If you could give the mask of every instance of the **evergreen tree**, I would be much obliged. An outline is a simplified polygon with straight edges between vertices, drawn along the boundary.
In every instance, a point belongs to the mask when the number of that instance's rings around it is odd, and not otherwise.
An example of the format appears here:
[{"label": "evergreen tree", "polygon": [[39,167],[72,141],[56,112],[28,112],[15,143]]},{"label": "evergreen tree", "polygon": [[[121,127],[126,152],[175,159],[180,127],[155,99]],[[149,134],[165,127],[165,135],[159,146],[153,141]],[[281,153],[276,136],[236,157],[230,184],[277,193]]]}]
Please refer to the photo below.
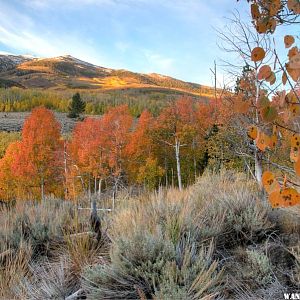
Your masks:
[{"label": "evergreen tree", "polygon": [[80,94],[78,93],[77,93],[73,95],[72,100],[68,108],[69,111],[68,116],[70,118],[75,118],[79,117],[79,115],[85,111],[86,104],[81,98]]}]

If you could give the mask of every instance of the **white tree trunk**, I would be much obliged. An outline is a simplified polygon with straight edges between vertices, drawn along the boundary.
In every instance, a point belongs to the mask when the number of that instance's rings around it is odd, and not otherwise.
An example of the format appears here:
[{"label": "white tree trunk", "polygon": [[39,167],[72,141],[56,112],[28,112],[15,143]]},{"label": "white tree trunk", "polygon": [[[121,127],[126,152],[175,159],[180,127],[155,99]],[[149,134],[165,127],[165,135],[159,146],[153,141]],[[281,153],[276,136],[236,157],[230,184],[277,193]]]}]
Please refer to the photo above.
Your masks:
[{"label": "white tree trunk", "polygon": [[260,186],[262,185],[262,153],[257,149],[255,149],[255,175],[256,179]]},{"label": "white tree trunk", "polygon": [[182,181],[181,174],[180,157],[180,143],[176,137],[175,140],[175,152],[177,168],[178,185],[180,191],[182,191]]},{"label": "white tree trunk", "polygon": [[65,199],[67,198],[68,194],[67,176],[68,171],[67,166],[67,153],[66,142],[64,142],[64,150],[63,154],[64,158],[64,170],[65,178],[64,176],[65,186]]},{"label": "white tree trunk", "polygon": [[43,203],[44,199],[44,179],[42,176],[41,183],[41,200]]},{"label": "white tree trunk", "polygon": [[197,179],[197,165],[195,153],[195,141],[193,138],[192,148],[193,146],[193,157],[194,173],[194,178],[196,182]]},{"label": "white tree trunk", "polygon": [[100,177],[99,181],[98,192],[99,198],[101,198],[102,186],[102,180]]},{"label": "white tree trunk", "polygon": [[[255,162],[255,176],[257,181],[260,186],[262,186],[262,162],[263,154],[257,147],[255,142],[255,154],[254,152],[255,158],[254,156]],[[255,64],[255,70],[256,74],[255,77],[256,91],[256,95],[255,104],[258,105],[259,97],[260,93],[260,89],[258,77],[258,67],[256,63]],[[260,120],[259,119],[259,114],[258,109],[255,110],[256,116],[256,125],[258,125]]]}]

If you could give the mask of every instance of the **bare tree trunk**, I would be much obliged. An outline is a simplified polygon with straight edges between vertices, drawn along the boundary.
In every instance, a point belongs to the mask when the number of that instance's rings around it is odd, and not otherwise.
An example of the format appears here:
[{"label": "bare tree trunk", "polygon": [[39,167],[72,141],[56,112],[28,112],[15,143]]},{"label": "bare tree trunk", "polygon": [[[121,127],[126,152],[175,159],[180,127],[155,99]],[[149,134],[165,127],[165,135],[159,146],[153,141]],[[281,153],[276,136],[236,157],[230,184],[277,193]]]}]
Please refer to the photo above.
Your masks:
[{"label": "bare tree trunk", "polygon": [[112,205],[112,210],[114,210],[115,206],[116,192],[115,188],[113,192]]},{"label": "bare tree trunk", "polygon": [[[262,164],[263,154],[257,147],[255,142],[255,154],[254,152],[255,158],[254,156],[255,162],[255,176],[257,181],[260,186],[262,186]],[[258,104],[260,92],[260,89],[258,77],[258,67],[256,62],[255,65],[255,70],[256,74],[255,75],[256,93],[256,97],[255,102],[257,106]],[[259,124],[259,113],[257,107],[255,111],[256,115],[256,124]]]},{"label": "bare tree trunk", "polygon": [[256,179],[260,186],[262,185],[262,154],[256,147],[255,152],[255,175]]},{"label": "bare tree trunk", "polygon": [[197,178],[197,165],[195,151],[196,146],[195,145],[195,139],[193,139],[192,148],[193,146],[193,158],[194,174],[194,179],[196,182]]},{"label": "bare tree trunk", "polygon": [[64,142],[64,153],[63,151],[64,159],[64,167],[65,179],[64,177],[65,185],[65,199],[69,198],[68,197],[68,192],[67,177],[68,170],[67,169],[67,151],[66,142]]},{"label": "bare tree trunk", "polygon": [[180,157],[180,143],[176,137],[175,140],[175,152],[177,168],[178,185],[180,191],[182,191],[182,181],[181,174]]},{"label": "bare tree trunk", "polygon": [[43,203],[44,199],[44,179],[42,176],[41,183],[41,200]]},{"label": "bare tree trunk", "polygon": [[98,192],[99,198],[101,198],[102,186],[102,178],[100,178],[99,181]]},{"label": "bare tree trunk", "polygon": [[88,182],[88,198],[91,204],[91,180],[90,175],[89,173]]},{"label": "bare tree trunk", "polygon": [[116,178],[114,179],[115,183],[114,181],[113,195],[112,202],[113,200],[112,204],[112,208],[114,211],[115,206],[115,202],[117,194],[118,184],[118,180],[120,179]]},{"label": "bare tree trunk", "polygon": [[165,181],[166,186],[168,186],[168,173],[167,166],[166,157],[165,160],[165,179],[166,183]]}]

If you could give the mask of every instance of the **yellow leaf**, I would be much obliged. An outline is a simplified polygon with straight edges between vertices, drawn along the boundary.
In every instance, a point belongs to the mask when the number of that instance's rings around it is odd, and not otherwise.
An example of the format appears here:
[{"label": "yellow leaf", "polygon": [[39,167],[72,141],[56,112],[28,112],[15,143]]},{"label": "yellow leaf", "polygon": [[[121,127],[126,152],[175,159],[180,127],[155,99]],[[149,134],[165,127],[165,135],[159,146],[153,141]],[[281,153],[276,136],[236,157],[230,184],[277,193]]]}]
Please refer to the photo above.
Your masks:
[{"label": "yellow leaf", "polygon": [[258,75],[258,79],[261,80],[268,78],[272,73],[271,67],[267,65],[262,66],[259,70]]},{"label": "yellow leaf", "polygon": [[257,106],[260,110],[266,107],[270,106],[270,101],[267,96],[263,96],[265,95],[261,96],[258,100]]},{"label": "yellow leaf", "polygon": [[291,48],[288,53],[288,56],[290,60],[291,58],[299,53],[298,49],[295,45],[295,47]]},{"label": "yellow leaf", "polygon": [[299,155],[299,148],[297,147],[291,147],[290,156],[290,158],[291,162],[295,162],[294,163],[298,161]]},{"label": "yellow leaf", "polygon": [[300,77],[300,69],[292,69],[289,62],[288,64],[287,62],[286,67],[286,69],[288,73],[293,80],[293,81],[297,82],[299,77]]},{"label": "yellow leaf", "polygon": [[292,104],[294,103],[298,103],[297,97],[293,90],[291,90],[287,95],[286,94],[287,102]]},{"label": "yellow leaf", "polygon": [[298,193],[296,189],[292,188],[286,188],[281,191],[281,200],[279,204],[280,206],[284,207],[288,207],[293,206],[299,204],[300,198]]},{"label": "yellow leaf", "polygon": [[257,4],[255,4],[255,3],[251,5],[251,15],[254,20],[258,19],[260,16],[259,8]]},{"label": "yellow leaf", "polygon": [[293,134],[291,138],[291,147],[300,147],[300,135],[298,134]]},{"label": "yellow leaf", "polygon": [[275,16],[277,14],[281,7],[281,1],[279,0],[271,0],[273,1],[269,1],[269,15],[271,16]]},{"label": "yellow leaf", "polygon": [[273,33],[275,31],[277,24],[277,23],[276,19],[272,18],[270,18],[267,23],[267,30],[271,33]]},{"label": "yellow leaf", "polygon": [[280,186],[273,173],[269,171],[265,171],[262,176],[262,183],[267,193],[269,194],[273,192],[278,191],[280,190]]},{"label": "yellow leaf", "polygon": [[293,11],[296,14],[300,14],[300,4],[299,0],[288,0],[288,3],[287,3],[289,10]]},{"label": "yellow leaf", "polygon": [[255,140],[257,148],[262,151],[265,151],[268,146],[269,146],[270,142],[270,137],[264,133],[260,131],[258,131],[258,134],[256,139]]},{"label": "yellow leaf", "polygon": [[269,149],[270,148],[272,150],[274,149],[277,143],[277,134],[273,133],[270,139]]},{"label": "yellow leaf", "polygon": [[284,71],[282,75],[282,81],[283,85],[285,85],[287,81],[288,78],[286,72]]},{"label": "yellow leaf", "polygon": [[290,35],[286,35],[284,38],[285,47],[288,48],[290,48],[295,41],[294,37]]},{"label": "yellow leaf", "polygon": [[272,122],[278,117],[278,113],[275,107],[271,106],[267,106],[260,110],[261,114],[261,115],[264,121],[268,122]]},{"label": "yellow leaf", "polygon": [[286,99],[286,92],[285,90],[281,92],[278,92],[278,95],[279,99],[278,103],[280,107],[284,107],[286,101],[285,97]]},{"label": "yellow leaf", "polygon": [[253,125],[254,126],[250,126],[247,132],[248,135],[251,139],[255,140],[257,137],[258,132],[257,127]]},{"label": "yellow leaf", "polygon": [[300,196],[296,189],[292,188],[285,188],[281,191],[275,191],[269,194],[269,201],[271,204],[273,208],[284,207],[288,207],[296,205],[300,203]]},{"label": "yellow leaf", "polygon": [[266,22],[263,20],[257,20],[256,25],[256,29],[258,33],[263,34],[261,33],[266,33],[268,29],[267,22]]},{"label": "yellow leaf", "polygon": [[253,49],[251,53],[251,60],[255,62],[263,60],[265,57],[265,51],[264,49],[260,47],[257,47]]},{"label": "yellow leaf", "polygon": [[297,160],[294,164],[294,168],[297,175],[300,176],[300,161],[298,158]]},{"label": "yellow leaf", "polygon": [[272,207],[274,208],[278,208],[280,206],[281,200],[281,196],[280,191],[276,191],[269,194],[269,201]]},{"label": "yellow leaf", "polygon": [[266,81],[270,83],[272,86],[276,81],[276,77],[274,72],[271,72],[270,76],[266,78]]},{"label": "yellow leaf", "polygon": [[235,112],[240,113],[247,113],[251,105],[251,102],[243,99],[242,97],[238,95],[238,96],[234,98],[233,108]]},{"label": "yellow leaf", "polygon": [[299,54],[293,56],[290,60],[289,65],[291,69],[300,69],[300,53],[297,53]]}]

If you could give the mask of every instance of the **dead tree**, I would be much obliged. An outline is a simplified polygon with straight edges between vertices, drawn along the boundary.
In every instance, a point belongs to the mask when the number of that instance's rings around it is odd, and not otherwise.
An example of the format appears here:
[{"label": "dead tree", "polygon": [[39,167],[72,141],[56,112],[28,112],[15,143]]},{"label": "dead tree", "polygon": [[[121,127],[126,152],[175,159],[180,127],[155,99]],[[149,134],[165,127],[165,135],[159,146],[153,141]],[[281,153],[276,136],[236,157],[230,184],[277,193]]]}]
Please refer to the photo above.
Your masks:
[{"label": "dead tree", "polygon": [[92,202],[92,210],[90,219],[91,225],[92,230],[96,233],[96,237],[98,242],[100,241],[102,236],[101,229],[101,222],[100,218],[97,213],[97,209],[96,202],[94,199]]}]

